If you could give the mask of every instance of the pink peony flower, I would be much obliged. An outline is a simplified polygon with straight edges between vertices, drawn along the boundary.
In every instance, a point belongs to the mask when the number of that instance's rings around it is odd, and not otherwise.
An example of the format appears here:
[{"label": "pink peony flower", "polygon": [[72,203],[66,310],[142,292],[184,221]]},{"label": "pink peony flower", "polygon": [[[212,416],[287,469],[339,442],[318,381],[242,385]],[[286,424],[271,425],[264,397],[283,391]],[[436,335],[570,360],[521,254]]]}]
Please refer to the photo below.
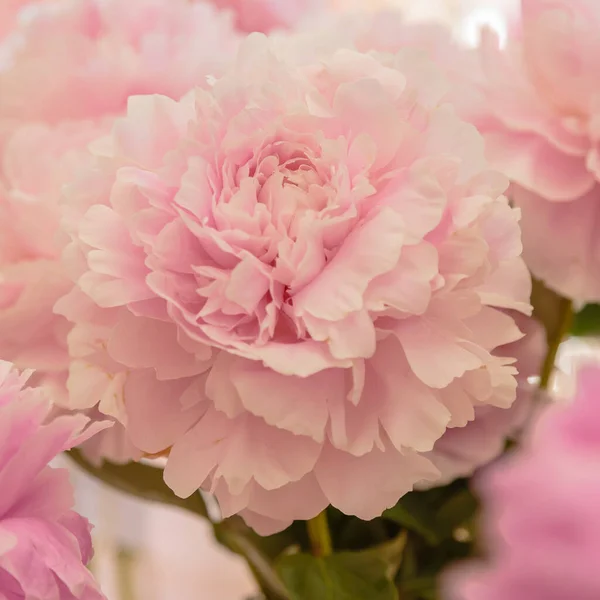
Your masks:
[{"label": "pink peony flower", "polygon": [[362,52],[375,52],[396,53],[403,49],[412,48],[416,51],[425,53],[442,73],[447,81],[444,99],[452,104],[462,118],[472,120],[483,105],[483,93],[479,88],[484,77],[479,58],[475,51],[458,43],[453,37],[452,30],[443,24],[436,21],[414,21],[410,19],[410,11],[399,10],[390,6],[386,8],[372,3],[370,12],[329,13],[319,14],[302,24],[301,32],[316,45],[328,48],[341,47],[354,48]]},{"label": "pink peony flower", "polygon": [[122,422],[136,447],[149,454],[169,454],[164,478],[177,494],[187,496],[200,487],[215,492],[225,515],[239,512],[262,533],[281,529],[295,519],[311,518],[329,504],[364,519],[373,519],[421,480],[436,480],[441,474],[426,455],[447,429],[473,419],[475,406],[511,406],[517,387],[511,355],[494,354],[498,347],[522,337],[506,308],[528,313],[528,276],[520,257],[518,215],[501,195],[508,182],[485,165],[482,138],[440,101],[445,91],[432,64],[410,52],[377,56],[344,49],[316,57],[316,50],[252,34],[231,71],[207,90],[199,88],[178,103],[160,95],[130,98],[127,117],[117,121],[111,137],[97,146],[97,164],[66,191],[65,229],[73,239],[63,257],[77,284],[56,308],[75,324],[69,336],[71,363],[68,385],[72,407],[98,409]]},{"label": "pink peony flower", "polygon": [[[508,175],[513,184],[510,196],[522,210],[524,257],[533,274],[561,294],[581,302],[600,300],[600,239],[596,224],[600,207],[600,82],[597,75],[600,64],[600,4],[594,0],[522,0],[522,27],[511,38],[505,51],[499,48],[497,39],[489,31],[483,38],[480,55],[484,77],[480,83],[481,103],[478,111],[469,117],[485,136],[487,155],[493,165]],[[463,86],[464,95],[472,92]]]},{"label": "pink peony flower", "polygon": [[[7,189],[0,198],[0,339],[0,359],[11,361],[20,369],[32,368],[37,370],[28,383],[41,386],[56,405],[68,407],[66,383],[69,360],[67,336],[71,326],[63,316],[54,313],[54,304],[73,286],[60,260],[63,244],[59,229],[60,214],[59,201],[63,184],[73,178],[78,171],[91,161],[91,155],[84,150],[90,142],[109,129],[110,118],[98,122],[68,121],[56,126],[37,124],[24,125],[13,134],[6,147],[2,167]],[[132,446],[121,426],[116,425],[85,442],[82,449],[93,462],[98,463],[105,457],[118,462],[140,457],[141,453]],[[97,411],[87,411],[86,416],[97,418]]]},{"label": "pink peony flower", "polygon": [[210,75],[216,75],[234,54],[238,39],[229,17],[218,13],[209,3],[179,0],[57,0],[40,4],[7,42],[9,46],[7,64],[0,67],[0,115],[5,121],[42,120],[52,124],[68,119],[94,119],[123,111],[130,94],[161,93],[177,98]]},{"label": "pink peony flower", "polygon": [[485,530],[491,546],[490,564],[458,570],[449,577],[447,598],[459,600],[530,600],[534,599],[555,600],[592,600],[600,596],[600,575],[594,567],[600,560],[600,519],[597,512],[600,499],[600,420],[599,415],[600,369],[588,367],[580,373],[578,394],[572,407],[550,407],[538,423],[530,445],[493,467],[481,478],[480,487],[485,503]]},{"label": "pink peony flower", "polygon": [[72,510],[73,494],[66,470],[50,468],[47,464],[60,452],[70,448],[92,435],[103,425],[88,426],[88,420],[81,415],[61,417],[49,420],[51,405],[39,388],[23,388],[27,379],[27,374],[20,375],[9,363],[0,361],[0,488],[2,492],[0,499],[0,597],[7,598],[62,600],[100,600],[104,598],[85,565],[91,559],[92,551],[90,532],[91,527],[88,521]]},{"label": "pink peony flower", "polygon": [[82,122],[67,122],[55,127],[31,124],[22,127],[12,136],[6,146],[0,170],[4,174],[5,188],[0,194],[0,358],[15,363],[17,367],[39,369],[38,375],[66,371],[68,364],[66,341],[69,324],[64,318],[53,313],[54,303],[69,290],[69,281],[59,260],[62,248],[59,238],[59,201],[62,185],[91,160],[91,156],[82,150],[105,129],[107,125]]},{"label": "pink peony flower", "polygon": [[308,13],[322,7],[328,2],[321,0],[211,0],[213,4],[221,9],[233,11],[237,27],[244,32],[268,32],[274,29],[293,28]]}]

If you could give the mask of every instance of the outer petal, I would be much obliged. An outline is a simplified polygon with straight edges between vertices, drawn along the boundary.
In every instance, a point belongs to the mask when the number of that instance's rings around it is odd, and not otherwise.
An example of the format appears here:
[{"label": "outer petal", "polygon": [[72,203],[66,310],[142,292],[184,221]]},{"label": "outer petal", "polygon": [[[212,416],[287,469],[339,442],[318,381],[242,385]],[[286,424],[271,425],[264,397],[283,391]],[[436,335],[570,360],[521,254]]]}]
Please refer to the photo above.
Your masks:
[{"label": "outer petal", "polygon": [[596,233],[600,216],[598,201],[600,197],[600,188],[597,184],[589,193],[571,202],[558,204],[550,203],[539,197],[520,188],[515,189],[514,196],[516,202],[522,211],[521,223],[523,231],[524,257],[535,276],[541,279],[550,287],[562,294],[581,302],[593,302],[600,299],[600,286],[598,278],[600,271],[600,250],[598,246]]},{"label": "outer petal", "polygon": [[178,495],[188,496],[201,486],[211,473],[217,481],[222,478],[233,495],[240,494],[252,480],[267,490],[274,490],[300,479],[312,469],[320,451],[320,445],[305,436],[297,436],[269,426],[259,418],[247,414],[230,420],[222,413],[210,408],[194,427],[187,432],[171,450],[165,473],[165,481]]},{"label": "outer petal", "polygon": [[552,201],[569,201],[588,193],[595,184],[594,176],[587,170],[583,157],[567,155],[553,147],[545,139],[531,135],[521,135],[514,133],[495,132],[486,134],[486,152],[491,164],[507,175],[515,183]]},{"label": "outer petal", "polygon": [[[421,480],[428,480],[436,478],[439,472],[428,460],[414,453],[407,452],[403,454],[388,447],[383,451],[376,449],[358,459],[346,453],[335,450],[332,446],[326,445],[315,469],[315,475],[325,495],[331,504],[346,514],[355,515],[365,520],[371,520],[396,503],[399,497],[412,490],[414,484]],[[361,486],[356,485],[357,480],[361,481]]]}]

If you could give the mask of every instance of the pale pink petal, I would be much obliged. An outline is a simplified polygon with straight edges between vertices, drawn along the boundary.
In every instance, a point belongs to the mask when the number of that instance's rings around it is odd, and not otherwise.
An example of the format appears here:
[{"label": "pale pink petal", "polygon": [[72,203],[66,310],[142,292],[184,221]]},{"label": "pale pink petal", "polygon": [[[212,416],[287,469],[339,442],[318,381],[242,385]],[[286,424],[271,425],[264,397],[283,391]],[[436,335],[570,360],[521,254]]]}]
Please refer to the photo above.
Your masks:
[{"label": "pale pink petal", "polygon": [[[128,377],[124,388],[125,402],[125,409],[127,417],[127,431],[134,445],[144,451],[151,454],[162,452],[171,446],[194,425],[206,410],[202,388],[196,380],[183,378],[172,381],[158,381],[150,370],[134,372]],[[186,396],[191,398],[185,401]]]},{"label": "pale pink petal", "polygon": [[567,201],[587,193],[594,186],[594,177],[587,169],[584,160],[577,156],[568,156],[551,146],[547,141],[531,135],[517,135],[498,132],[485,134],[486,144],[486,153],[491,163],[503,172],[515,183],[550,200],[557,201]]},{"label": "pale pink petal", "polygon": [[239,359],[227,374],[237,391],[241,405],[251,413],[261,417],[269,424],[291,432],[297,435],[307,435],[319,442],[323,442],[327,423],[329,418],[328,398],[343,396],[345,387],[344,371],[337,369],[329,369],[306,378],[284,376],[265,368],[260,363]]},{"label": "pale pink petal", "polygon": [[435,388],[444,388],[454,379],[461,376],[468,371],[479,368],[482,364],[480,358],[471,352],[450,330],[446,329],[443,321],[423,317],[419,319],[415,318],[400,323],[397,330],[397,334],[412,370],[425,383]]},{"label": "pale pink petal", "polygon": [[112,332],[108,342],[107,351],[114,360],[132,369],[154,368],[159,380],[184,378],[201,373],[208,369],[211,351],[208,347],[200,348],[200,353],[195,355],[184,351],[179,342],[176,326],[171,323],[134,316],[127,311],[123,315]]},{"label": "pale pink petal", "polygon": [[369,283],[376,277],[393,269],[399,258],[403,242],[404,224],[401,216],[390,210],[384,210],[348,239],[335,257],[317,278],[294,297],[294,305],[300,316],[305,312],[317,318],[332,320],[341,320],[351,312],[359,311],[363,306],[363,297]]},{"label": "pale pink petal", "polygon": [[214,471],[213,478],[224,481],[232,494],[237,495],[252,481],[268,490],[275,490],[291,482],[298,481],[312,469],[320,451],[320,445],[305,436],[297,436],[269,426],[259,418],[248,415],[230,419],[222,413],[209,409],[196,425],[191,429],[173,446],[165,472],[165,480],[179,496],[187,496],[203,484],[206,478]]},{"label": "pale pink petal", "polygon": [[[590,193],[572,202],[557,204],[549,204],[542,198],[522,189],[515,189],[515,198],[522,210],[522,226],[524,233],[524,256],[534,275],[546,283],[549,287],[580,301],[600,299],[600,285],[598,281],[600,252],[597,246],[595,228],[600,216],[598,209],[598,200],[600,196],[600,186],[596,185]],[[561,245],[553,242],[558,239],[562,240]]]},{"label": "pale pink petal", "polygon": [[[380,515],[385,509],[394,505],[399,497],[412,490],[415,483],[420,480],[436,478],[439,474],[436,468],[426,459],[416,454],[408,452],[404,454],[387,447],[384,451],[377,449],[361,457],[353,457],[326,444],[315,469],[315,475],[325,495],[331,504],[346,514],[355,515],[365,520],[370,520]],[[356,485],[357,480],[361,481],[361,486]]]}]

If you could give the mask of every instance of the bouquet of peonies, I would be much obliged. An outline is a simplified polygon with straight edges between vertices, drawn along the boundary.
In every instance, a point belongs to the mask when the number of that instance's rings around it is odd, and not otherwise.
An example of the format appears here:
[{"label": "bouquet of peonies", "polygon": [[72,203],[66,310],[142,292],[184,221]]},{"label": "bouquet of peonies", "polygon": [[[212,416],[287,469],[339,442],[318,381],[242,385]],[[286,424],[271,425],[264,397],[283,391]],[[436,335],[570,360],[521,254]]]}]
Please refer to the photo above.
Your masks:
[{"label": "bouquet of peonies", "polygon": [[[91,600],[105,598],[86,567],[92,553],[89,522],[75,512],[67,474],[47,465],[62,450],[92,476],[136,496],[177,506],[209,521],[220,544],[246,559],[265,600],[591,600],[600,598],[600,538],[600,368],[585,367],[574,403],[552,407],[553,375],[559,346],[568,336],[600,334],[600,150],[600,2],[596,0],[522,0],[521,17],[503,46],[491,30],[483,29],[478,48],[465,47],[440,25],[408,22],[395,10],[345,12],[316,0],[2,0],[0,32],[0,600]],[[217,499],[219,515],[205,508],[207,493]]]}]

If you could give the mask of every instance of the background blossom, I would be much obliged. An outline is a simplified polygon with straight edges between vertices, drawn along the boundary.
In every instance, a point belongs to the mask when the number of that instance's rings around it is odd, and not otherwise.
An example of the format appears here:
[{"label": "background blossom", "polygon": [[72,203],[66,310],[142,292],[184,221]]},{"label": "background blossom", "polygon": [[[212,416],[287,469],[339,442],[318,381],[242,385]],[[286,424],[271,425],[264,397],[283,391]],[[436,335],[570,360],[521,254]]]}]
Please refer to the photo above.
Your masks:
[{"label": "background blossom", "polygon": [[[17,23],[2,48],[7,60],[0,62],[0,341],[0,357],[22,368],[36,368],[35,383],[43,383],[56,402],[66,404],[64,387],[69,360],[66,337],[70,327],[65,318],[52,312],[55,302],[68,291],[71,283],[59,259],[64,243],[59,231],[60,211],[58,204],[64,185],[72,181],[91,158],[86,147],[110,129],[114,117],[124,111],[129,94],[159,92],[177,98],[192,87],[203,84],[229,61],[239,41],[230,18],[206,3],[196,4],[181,0],[135,0],[125,3],[114,0],[58,0],[29,7],[28,15]],[[106,453],[114,459],[139,456],[118,426],[94,438],[94,457],[106,445]]]},{"label": "background blossom", "polygon": [[23,126],[12,137],[6,146],[1,167],[5,186],[0,192],[0,326],[0,358],[14,362],[18,367],[40,369],[39,374],[55,374],[66,371],[68,364],[66,337],[69,326],[64,318],[53,313],[54,302],[69,289],[69,281],[59,261],[62,247],[59,234],[60,213],[58,204],[63,184],[92,158],[84,151],[88,143],[101,133],[106,125],[87,122],[68,122],[55,127],[40,124]]},{"label": "background blossom", "polygon": [[78,285],[57,306],[75,325],[69,336],[71,363],[68,385],[73,408],[97,408],[123,423],[133,442],[144,452],[168,454],[165,480],[180,495],[189,495],[199,487],[215,492],[226,515],[242,511],[247,521],[264,533],[282,528],[295,519],[311,518],[329,504],[369,520],[421,481],[441,475],[425,455],[448,427],[473,420],[476,405],[511,406],[517,389],[512,358],[492,355],[493,350],[522,336],[513,319],[499,308],[529,312],[527,282],[518,292],[507,282],[523,276],[517,214],[502,195],[507,182],[485,166],[481,137],[441,102],[445,89],[431,64],[410,52],[377,56],[344,49],[310,62],[310,54],[252,35],[240,52],[236,66],[209,90],[199,88],[178,103],[160,96],[131,98],[127,118],[117,121],[110,139],[99,145],[97,163],[66,194],[65,227],[73,240],[63,256]]},{"label": "background blossom", "polygon": [[[600,195],[598,159],[600,98],[600,84],[597,77],[600,43],[597,33],[600,26],[600,5],[593,0],[522,0],[522,27],[513,33],[504,50],[491,32],[484,33],[479,54],[484,77],[477,83],[480,108],[469,117],[485,136],[487,156],[493,164],[513,181],[510,196],[521,209],[525,260],[535,276],[563,295],[581,302],[600,300],[600,270],[597,225]],[[464,93],[469,94],[475,90],[462,86]]]},{"label": "background blossom", "polygon": [[67,119],[95,119],[121,113],[126,107],[127,98],[132,94],[161,93],[177,98],[194,86],[201,85],[208,75],[215,75],[230,59],[239,41],[229,17],[220,13],[208,3],[183,0],[134,0],[123,3],[118,0],[58,0],[37,5],[30,18],[19,24],[5,44],[6,60],[0,64],[0,115],[5,129],[23,121],[32,120],[55,124]]},{"label": "background blossom", "polygon": [[73,511],[73,496],[66,470],[49,468],[46,464],[62,451],[70,448],[92,435],[105,425],[99,424],[90,427],[88,419],[81,415],[51,417],[51,404],[39,388],[24,388],[27,378],[26,374],[19,374],[8,362],[0,361],[0,486],[2,490],[0,501],[0,595],[7,598],[71,600],[100,600],[104,598],[86,567],[92,555],[90,528],[88,521]]},{"label": "background blossom", "polygon": [[426,52],[442,69],[451,84],[447,96],[462,117],[476,125],[486,140],[486,155],[492,166],[508,176],[512,183],[508,196],[522,211],[524,257],[533,274],[559,293],[579,302],[592,302],[600,299],[598,250],[596,228],[599,193],[597,160],[599,136],[597,58],[600,54],[597,31],[600,26],[600,5],[593,0],[522,0],[521,25],[510,29],[507,47],[501,47],[499,38],[490,30],[482,30],[479,49],[473,50],[462,47],[444,27],[427,23],[407,23],[397,11],[381,11],[369,16],[361,14],[331,20],[320,29],[324,40],[352,40],[360,50],[396,51],[403,47],[414,47]]},{"label": "background blossom", "polygon": [[498,600],[502,598],[564,600],[572,598],[591,600],[600,594],[600,578],[594,566],[600,556],[600,522],[597,509],[600,498],[599,443],[598,395],[600,391],[600,369],[588,366],[580,374],[578,392],[573,406],[550,408],[537,424],[531,443],[511,457],[490,468],[479,484],[485,503],[485,532],[492,549],[489,564],[459,570],[449,578],[449,598],[460,600]]},{"label": "background blossom", "polygon": [[326,0],[211,0],[214,5],[220,8],[233,11],[237,27],[242,31],[249,32],[257,31],[266,33],[274,29],[287,28],[293,29],[308,14],[319,9],[323,10],[328,3]]}]

